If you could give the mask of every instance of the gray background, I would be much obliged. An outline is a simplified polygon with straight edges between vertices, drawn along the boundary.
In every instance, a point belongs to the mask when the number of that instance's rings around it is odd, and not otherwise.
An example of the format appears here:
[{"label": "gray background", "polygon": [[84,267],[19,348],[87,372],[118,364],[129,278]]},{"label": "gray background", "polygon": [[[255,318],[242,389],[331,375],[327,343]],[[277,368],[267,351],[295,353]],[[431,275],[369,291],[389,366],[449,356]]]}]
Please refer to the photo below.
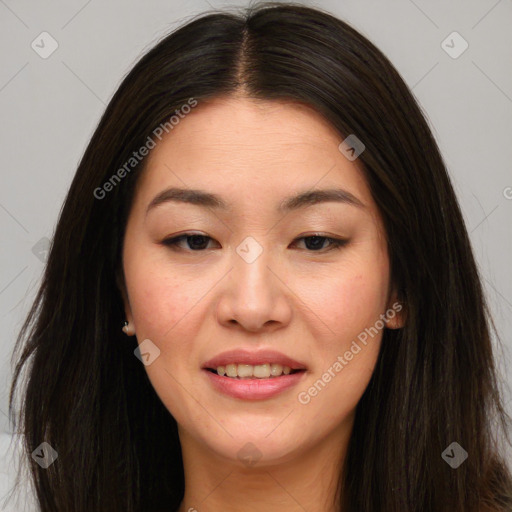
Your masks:
[{"label": "gray background", "polygon": [[[144,2],[87,0],[32,2],[24,0],[0,0],[0,25],[1,63],[0,67],[1,151],[0,223],[1,229],[0,270],[0,321],[1,343],[0,378],[0,432],[8,432],[7,399],[12,370],[10,360],[15,338],[36,291],[44,265],[45,238],[51,238],[59,211],[79,160],[106,105],[121,80],[135,62],[158,39],[190,17],[213,7],[248,5],[244,2],[223,3],[212,0],[182,1],[156,0]],[[497,353],[498,367],[511,386],[512,277],[509,270],[512,247],[512,30],[512,0],[451,1],[399,0],[362,0],[339,1],[320,0],[303,4],[322,7],[347,21],[378,46],[390,58],[423,107],[441,149],[460,200],[488,296],[505,349]],[[56,51],[45,60],[31,47],[32,41],[42,46],[40,34],[45,30],[59,43]],[[466,51],[455,59],[444,50],[448,44],[453,52],[461,51],[461,41],[452,37],[443,42],[455,30],[470,44]],[[512,412],[509,390],[505,390],[508,411]]]}]

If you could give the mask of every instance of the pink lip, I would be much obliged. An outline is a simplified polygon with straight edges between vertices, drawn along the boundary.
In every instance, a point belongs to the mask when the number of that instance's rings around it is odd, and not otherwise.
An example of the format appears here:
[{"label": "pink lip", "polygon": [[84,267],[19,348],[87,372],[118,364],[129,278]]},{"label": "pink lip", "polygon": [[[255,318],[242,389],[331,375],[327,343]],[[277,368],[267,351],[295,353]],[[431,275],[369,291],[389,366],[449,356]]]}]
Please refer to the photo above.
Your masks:
[{"label": "pink lip", "polygon": [[267,363],[275,363],[290,367],[293,371],[294,369],[303,370],[307,369],[305,365],[279,352],[272,350],[249,351],[247,350],[239,349],[221,353],[203,364],[202,368],[205,369],[209,368],[215,370],[219,366],[225,366],[228,364],[242,364],[259,365]]},{"label": "pink lip", "polygon": [[241,379],[222,376],[205,369],[201,370],[206,374],[214,388],[222,393],[232,397],[247,400],[260,400],[270,398],[297,384],[303,377],[306,372],[302,371],[277,377],[273,377],[266,379],[253,378]]}]

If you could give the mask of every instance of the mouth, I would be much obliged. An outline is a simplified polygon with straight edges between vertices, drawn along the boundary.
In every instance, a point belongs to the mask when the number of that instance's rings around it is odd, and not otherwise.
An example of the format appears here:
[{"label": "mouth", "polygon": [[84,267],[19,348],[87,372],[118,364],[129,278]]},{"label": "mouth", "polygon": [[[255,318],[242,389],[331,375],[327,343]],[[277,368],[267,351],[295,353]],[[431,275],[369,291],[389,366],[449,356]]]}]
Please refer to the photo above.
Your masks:
[{"label": "mouth", "polygon": [[218,355],[202,365],[202,370],[211,386],[219,392],[230,397],[243,400],[258,400],[269,399],[298,385],[304,378],[308,370],[305,365],[275,350],[261,350],[257,351],[239,350],[233,350]]},{"label": "mouth", "polygon": [[203,371],[210,385],[218,392],[229,397],[246,401],[264,400],[273,398],[290,389],[298,385],[303,379],[307,371],[300,369],[291,370],[286,375],[283,371],[280,375],[275,376],[263,377],[248,376],[242,377],[238,376],[234,377],[230,377],[226,375],[220,375],[217,370],[210,368],[204,368]]},{"label": "mouth", "polygon": [[226,366],[220,365],[215,368],[203,368],[206,370],[222,377],[241,380],[252,379],[256,379],[260,380],[265,379],[275,379],[287,375],[291,375],[305,371],[305,369],[294,369],[288,366],[277,363],[266,363],[258,365],[242,364],[235,364],[227,364]]},{"label": "mouth", "polygon": [[203,364],[202,368],[223,377],[238,379],[270,379],[297,373],[306,370],[306,366],[286,355],[274,350],[267,350],[251,351],[240,349],[221,353]]}]

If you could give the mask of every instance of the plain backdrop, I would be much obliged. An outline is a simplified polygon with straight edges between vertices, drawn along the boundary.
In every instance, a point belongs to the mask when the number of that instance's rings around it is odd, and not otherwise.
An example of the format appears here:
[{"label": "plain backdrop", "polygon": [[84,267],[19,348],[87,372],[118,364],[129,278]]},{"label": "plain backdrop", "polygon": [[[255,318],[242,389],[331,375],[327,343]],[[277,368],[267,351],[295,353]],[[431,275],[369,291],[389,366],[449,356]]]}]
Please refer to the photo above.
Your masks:
[{"label": "plain backdrop", "polygon": [[[7,400],[12,372],[11,355],[17,333],[34,297],[44,267],[46,240],[51,238],[62,203],[85,148],[112,94],[138,58],[164,35],[193,16],[214,7],[245,6],[247,2],[152,0],[143,2],[112,0],[49,0],[42,2],[23,0],[0,0],[0,108],[2,119],[0,126],[1,165],[0,210],[1,243],[0,256],[0,432],[9,433]],[[321,7],[350,23],[385,53],[398,70],[421,105],[441,149],[462,208],[503,346],[496,357],[505,384],[512,385],[512,278],[510,270],[512,238],[512,0],[433,1],[419,0],[319,0],[303,4]],[[512,413],[511,391],[505,388],[507,408]]]}]

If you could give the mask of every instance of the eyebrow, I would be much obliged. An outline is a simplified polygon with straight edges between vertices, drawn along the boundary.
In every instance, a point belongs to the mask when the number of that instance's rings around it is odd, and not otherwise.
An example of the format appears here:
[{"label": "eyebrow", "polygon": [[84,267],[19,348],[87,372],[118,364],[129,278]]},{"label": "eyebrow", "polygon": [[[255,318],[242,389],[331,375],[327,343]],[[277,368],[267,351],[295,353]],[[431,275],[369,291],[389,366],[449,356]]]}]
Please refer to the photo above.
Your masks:
[{"label": "eyebrow", "polygon": [[146,216],[150,210],[164,203],[171,202],[186,203],[201,206],[207,208],[212,208],[220,210],[228,210],[230,209],[225,201],[215,194],[196,189],[168,188],[155,196],[146,209]]},{"label": "eyebrow", "polygon": [[[365,208],[365,205],[355,196],[346,190],[340,189],[326,189],[322,190],[308,190],[286,198],[278,205],[277,211],[281,213],[285,213],[325,202],[335,202],[342,203],[361,208]],[[165,190],[157,194],[149,204],[146,210],[146,215],[154,208],[162,204],[169,202],[188,203],[206,208],[210,208],[227,211],[231,210],[230,206],[218,195],[197,189],[185,189],[172,187]]]},{"label": "eyebrow", "polygon": [[278,209],[281,212],[287,212],[309,206],[326,202],[337,202],[347,204],[361,208],[365,208],[365,205],[355,196],[346,190],[340,189],[325,189],[323,190],[316,190],[301,192],[294,196],[285,199],[280,205]]}]

